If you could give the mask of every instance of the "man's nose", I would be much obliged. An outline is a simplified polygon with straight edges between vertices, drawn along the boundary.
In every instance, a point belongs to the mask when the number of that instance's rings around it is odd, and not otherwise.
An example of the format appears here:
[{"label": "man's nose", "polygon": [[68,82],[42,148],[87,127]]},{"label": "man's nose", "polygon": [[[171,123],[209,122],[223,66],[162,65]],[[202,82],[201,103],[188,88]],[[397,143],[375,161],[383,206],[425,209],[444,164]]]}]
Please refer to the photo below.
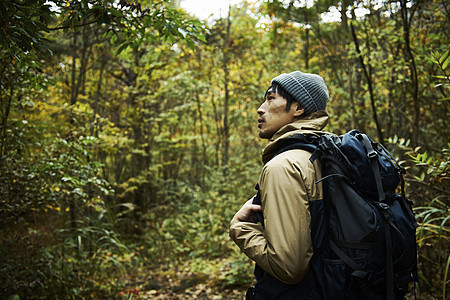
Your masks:
[{"label": "man's nose", "polygon": [[261,104],[259,108],[258,107],[257,112],[260,116],[261,115],[264,113],[264,104],[265,103]]}]

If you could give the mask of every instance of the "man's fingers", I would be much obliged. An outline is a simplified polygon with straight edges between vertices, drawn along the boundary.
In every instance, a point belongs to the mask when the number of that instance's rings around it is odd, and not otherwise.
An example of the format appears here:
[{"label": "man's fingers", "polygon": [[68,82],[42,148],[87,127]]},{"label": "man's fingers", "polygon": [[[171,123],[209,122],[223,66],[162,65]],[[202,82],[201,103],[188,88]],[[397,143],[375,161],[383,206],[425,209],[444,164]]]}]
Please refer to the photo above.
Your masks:
[{"label": "man's fingers", "polygon": [[261,205],[253,204],[253,198],[252,198],[248,200],[245,205],[248,206],[249,209],[253,211],[261,211],[262,209]]},{"label": "man's fingers", "polygon": [[249,207],[252,212],[258,212],[262,211],[262,207],[261,205],[251,204],[251,206]]}]

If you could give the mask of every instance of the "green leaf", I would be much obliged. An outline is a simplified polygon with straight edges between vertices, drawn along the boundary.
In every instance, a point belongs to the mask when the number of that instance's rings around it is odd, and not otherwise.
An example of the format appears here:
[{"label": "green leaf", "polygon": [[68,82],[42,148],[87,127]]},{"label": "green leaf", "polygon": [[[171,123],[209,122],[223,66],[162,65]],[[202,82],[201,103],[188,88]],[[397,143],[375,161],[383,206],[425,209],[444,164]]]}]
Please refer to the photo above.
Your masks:
[{"label": "green leaf", "polygon": [[445,53],[447,53],[447,57],[443,64],[442,65],[442,69],[445,70],[450,62],[450,56],[448,55],[448,51]]},{"label": "green leaf", "polygon": [[432,77],[441,79],[445,79],[450,80],[450,77],[449,76],[439,75],[433,75]]},{"label": "green leaf", "polygon": [[116,52],[116,55],[118,55],[122,52],[127,48],[130,46],[131,42],[127,42],[129,41],[125,42],[120,46]]},{"label": "green leaf", "polygon": [[439,63],[442,65],[444,61],[444,60],[450,58],[448,57],[449,55],[449,50],[447,50],[447,51],[443,53],[441,57],[439,59]]}]

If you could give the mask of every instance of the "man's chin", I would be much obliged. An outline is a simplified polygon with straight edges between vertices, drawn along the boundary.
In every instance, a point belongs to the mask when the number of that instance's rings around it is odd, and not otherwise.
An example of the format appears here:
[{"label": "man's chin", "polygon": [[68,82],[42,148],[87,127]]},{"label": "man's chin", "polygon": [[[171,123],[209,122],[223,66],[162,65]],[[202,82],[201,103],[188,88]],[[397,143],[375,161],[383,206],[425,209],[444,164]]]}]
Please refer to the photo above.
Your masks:
[{"label": "man's chin", "polygon": [[262,139],[270,139],[271,137],[271,136],[268,132],[260,131],[259,133],[259,137]]}]

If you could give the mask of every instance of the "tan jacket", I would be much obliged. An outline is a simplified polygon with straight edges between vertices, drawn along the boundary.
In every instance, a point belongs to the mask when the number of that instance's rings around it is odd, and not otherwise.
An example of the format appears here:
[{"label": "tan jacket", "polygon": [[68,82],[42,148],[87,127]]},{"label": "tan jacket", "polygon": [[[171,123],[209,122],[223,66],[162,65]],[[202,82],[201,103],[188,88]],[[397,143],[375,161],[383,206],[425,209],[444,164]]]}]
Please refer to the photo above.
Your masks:
[{"label": "tan jacket", "polygon": [[288,284],[294,284],[300,281],[308,270],[309,261],[313,254],[313,250],[311,238],[309,202],[322,199],[322,184],[315,184],[321,177],[320,163],[316,161],[313,165],[309,160],[311,153],[304,150],[295,149],[284,152],[272,158],[280,149],[279,141],[297,133],[312,134],[320,134],[329,119],[325,112],[318,112],[312,115],[283,127],[275,134],[263,150],[262,159],[265,164],[262,170],[258,184],[260,188],[265,228],[258,224],[247,222],[235,221],[230,224],[230,235],[243,252],[263,269],[279,280]]}]

